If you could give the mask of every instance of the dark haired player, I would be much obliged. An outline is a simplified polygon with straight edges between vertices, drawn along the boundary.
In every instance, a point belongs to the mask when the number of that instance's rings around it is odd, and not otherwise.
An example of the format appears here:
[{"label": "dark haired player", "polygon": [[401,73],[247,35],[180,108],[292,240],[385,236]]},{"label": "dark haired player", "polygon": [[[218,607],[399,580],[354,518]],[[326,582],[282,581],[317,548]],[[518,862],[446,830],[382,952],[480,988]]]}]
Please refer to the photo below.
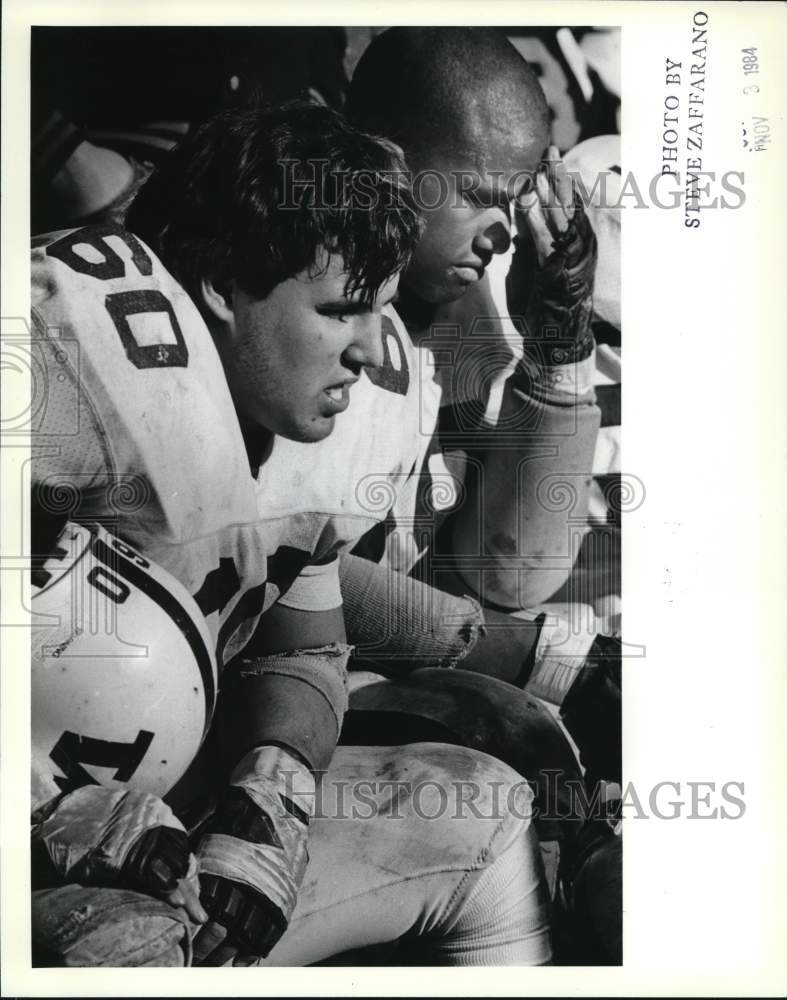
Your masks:
[{"label": "dark haired player", "polygon": [[[296,106],[277,111],[228,114],[208,123],[189,139],[132,213],[130,224],[154,243],[112,226],[37,239],[33,257],[34,342],[52,386],[35,442],[34,511],[52,540],[64,519],[102,522],[185,585],[206,617],[223,674],[213,738],[182,785],[167,796],[178,812],[193,821],[201,906],[187,892],[189,855],[156,831],[171,824],[164,805],[111,789],[72,788],[56,774],[38,776],[52,794],[37,801],[33,840],[48,861],[33,900],[34,943],[53,961],[69,964],[181,964],[192,956],[198,962],[304,964],[356,945],[407,938],[421,963],[536,964],[550,957],[545,895],[529,809],[531,794],[509,767],[467,749],[415,746],[405,750],[334,748],[345,709],[347,657],[332,518],[309,496],[308,464],[293,465],[291,447],[305,453],[340,424],[350,399],[373,427],[405,420],[406,394],[381,337],[381,315],[419,233],[414,204],[406,189],[382,200],[384,214],[333,206],[308,160],[324,158],[336,173],[364,173],[383,192],[403,168],[395,149],[355,131],[326,109]],[[420,814],[407,794],[363,819],[352,819],[359,786],[382,776],[402,788],[428,780],[447,795],[445,810],[426,802]],[[302,165],[294,178],[314,196],[285,209],[281,161]],[[472,778],[480,796],[475,810],[463,811],[454,777]],[[350,789],[344,808],[314,809],[320,795]],[[211,771],[223,773],[218,801],[210,802]],[[139,493],[119,503],[117,484],[135,485]],[[162,679],[161,698],[171,698],[175,725],[178,696]],[[63,510],[63,486],[71,486],[74,502]],[[159,249],[188,296],[155,256]],[[383,458],[397,473],[401,452]],[[496,787],[506,792],[494,809],[490,797]],[[395,804],[405,821],[389,822]],[[168,919],[179,934],[165,934]]]}]

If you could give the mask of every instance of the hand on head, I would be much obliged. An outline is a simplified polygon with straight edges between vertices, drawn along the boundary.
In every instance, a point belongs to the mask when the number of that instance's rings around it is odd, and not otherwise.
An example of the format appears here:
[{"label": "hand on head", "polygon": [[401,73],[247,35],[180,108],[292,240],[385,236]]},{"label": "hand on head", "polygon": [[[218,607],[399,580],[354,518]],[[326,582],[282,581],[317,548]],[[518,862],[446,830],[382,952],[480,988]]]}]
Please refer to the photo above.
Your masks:
[{"label": "hand on head", "polygon": [[521,231],[525,226],[532,237],[538,257],[538,262],[541,267],[554,249],[554,241],[567,231],[575,213],[573,181],[567,172],[556,146],[549,145],[543,165],[535,176],[535,184],[519,195],[516,201],[517,228]]}]

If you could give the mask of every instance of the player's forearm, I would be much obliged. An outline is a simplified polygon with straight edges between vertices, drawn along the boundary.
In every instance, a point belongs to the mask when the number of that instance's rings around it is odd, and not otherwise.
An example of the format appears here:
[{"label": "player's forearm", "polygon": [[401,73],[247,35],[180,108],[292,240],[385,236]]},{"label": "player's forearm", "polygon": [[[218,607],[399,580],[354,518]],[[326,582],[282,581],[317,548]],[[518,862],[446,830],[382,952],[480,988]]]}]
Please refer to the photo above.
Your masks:
[{"label": "player's forearm", "polygon": [[271,608],[261,619],[255,634],[238,659],[230,667],[219,702],[218,732],[227,764],[231,769],[249,749],[264,742],[291,748],[313,771],[327,768],[333,754],[347,703],[347,662],[351,650],[347,643],[337,583],[336,607],[328,611],[312,612],[297,610],[280,603]]},{"label": "player's forearm", "polygon": [[506,383],[496,425],[477,435],[468,452],[464,503],[452,515],[449,536],[458,576],[482,601],[513,609],[530,607],[548,600],[568,577],[584,534],[593,459],[600,418],[593,391],[594,343],[591,329],[593,284],[597,253],[595,236],[576,198],[572,208],[565,197],[570,189],[560,179],[562,168],[555,167],[561,212],[545,207],[547,221],[562,217],[562,224],[549,227],[537,205],[532,205],[516,243],[516,252],[507,278],[506,295],[511,316],[518,316],[523,336],[522,357]]},{"label": "player's forearm", "polygon": [[532,607],[549,599],[568,577],[585,533],[592,462],[601,414],[594,402],[570,408],[539,402],[514,389],[505,397],[495,439],[469,452],[463,504],[451,515],[450,540],[457,575],[482,601],[513,609]]},{"label": "player's forearm", "polygon": [[535,613],[529,621],[487,609],[482,612],[477,603],[466,595],[468,589],[459,579],[441,575],[441,580],[457,584],[455,592],[438,590],[410,577],[356,556],[344,555],[341,562],[341,576],[348,632],[356,647],[352,663],[355,669],[370,669],[394,676],[422,667],[458,668],[491,676],[522,686],[528,678],[530,665],[540,630],[540,621]]},{"label": "player's forearm", "polygon": [[351,554],[341,556],[340,575],[348,636],[354,646],[353,665],[355,669],[370,669],[394,676],[422,667],[448,668],[461,666],[483,630],[483,613],[475,601],[438,590],[390,568]]}]

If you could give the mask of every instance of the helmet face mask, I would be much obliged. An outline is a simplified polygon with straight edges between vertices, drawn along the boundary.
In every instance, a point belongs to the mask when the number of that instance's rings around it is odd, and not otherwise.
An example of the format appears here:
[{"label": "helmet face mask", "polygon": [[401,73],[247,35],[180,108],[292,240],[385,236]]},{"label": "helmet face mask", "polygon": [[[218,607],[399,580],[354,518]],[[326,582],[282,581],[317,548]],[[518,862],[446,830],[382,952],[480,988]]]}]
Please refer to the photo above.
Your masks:
[{"label": "helmet face mask", "polygon": [[213,643],[206,623],[194,600],[174,578],[102,528],[68,522],[47,560],[33,575],[31,650],[32,740],[35,760],[45,762],[58,789],[65,792],[88,783],[135,788],[161,797],[170,790],[193,760],[209,726],[215,704],[217,677]]}]

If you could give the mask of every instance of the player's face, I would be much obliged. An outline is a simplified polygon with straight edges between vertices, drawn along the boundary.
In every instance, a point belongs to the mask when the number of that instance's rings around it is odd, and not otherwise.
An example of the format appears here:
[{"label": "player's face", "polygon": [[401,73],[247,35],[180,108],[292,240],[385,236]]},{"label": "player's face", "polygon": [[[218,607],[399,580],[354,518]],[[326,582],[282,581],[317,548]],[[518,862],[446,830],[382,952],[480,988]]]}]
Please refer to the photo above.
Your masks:
[{"label": "player's face", "polygon": [[489,167],[482,172],[465,162],[436,160],[423,171],[418,193],[426,225],[411,261],[402,278],[403,284],[412,292],[425,301],[435,304],[449,302],[461,297],[471,284],[480,280],[493,255],[507,251],[511,240],[511,202],[523,189],[538,166],[543,148],[539,142],[497,160],[501,167]]},{"label": "player's face", "polygon": [[383,361],[381,310],[394,296],[398,282],[398,274],[381,287],[372,306],[361,302],[359,293],[349,297],[344,293],[347,276],[341,256],[324,254],[317,264],[320,272],[328,260],[328,268],[315,276],[306,271],[279,284],[265,299],[258,299],[236,288],[232,304],[234,319],[230,348],[221,353],[229,385],[241,421],[298,441],[318,441],[332,432],[336,416],[349,407],[351,387],[360,377],[364,367],[378,367]]}]

